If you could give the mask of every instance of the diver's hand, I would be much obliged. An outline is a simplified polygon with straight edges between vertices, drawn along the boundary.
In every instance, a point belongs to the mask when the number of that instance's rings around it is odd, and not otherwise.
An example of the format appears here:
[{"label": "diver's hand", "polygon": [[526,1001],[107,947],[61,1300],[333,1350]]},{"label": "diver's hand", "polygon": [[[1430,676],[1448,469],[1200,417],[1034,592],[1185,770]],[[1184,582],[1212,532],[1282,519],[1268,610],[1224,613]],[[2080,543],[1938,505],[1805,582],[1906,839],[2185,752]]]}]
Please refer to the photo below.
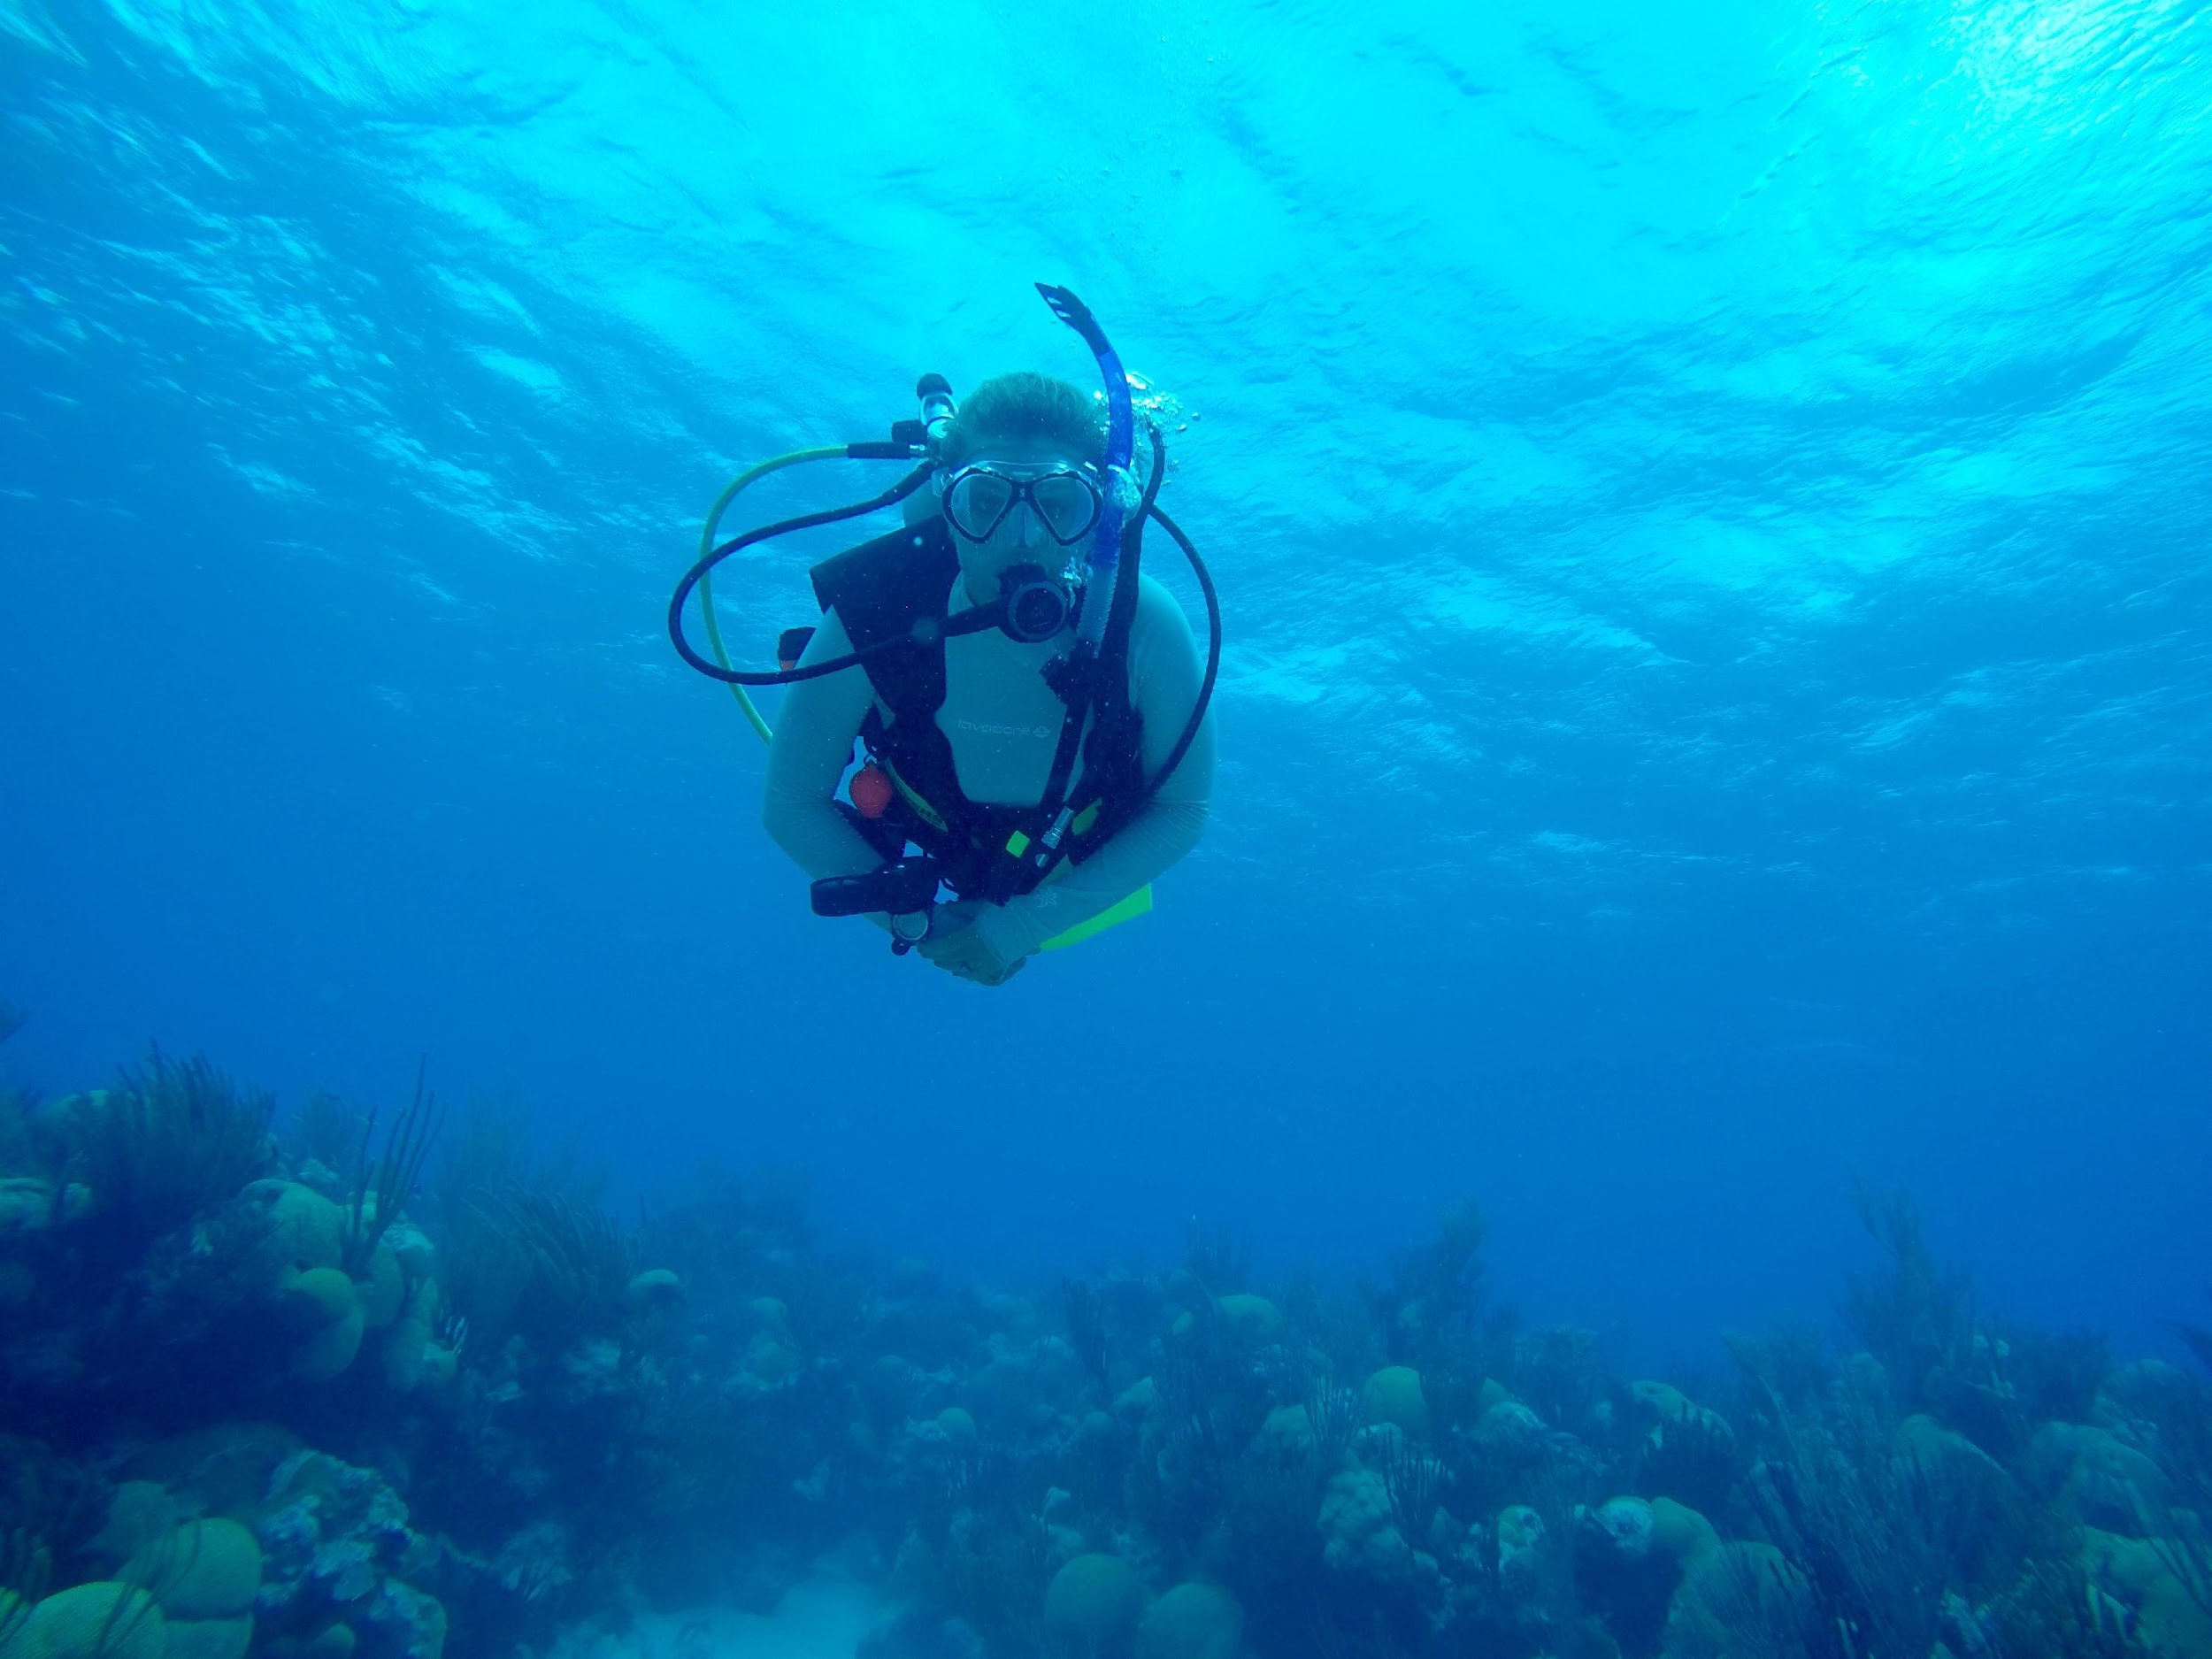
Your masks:
[{"label": "diver's hand", "polygon": [[927,939],[922,948],[926,955],[928,947],[970,930],[987,907],[984,902],[975,900],[956,899],[936,905],[931,911]]},{"label": "diver's hand", "polygon": [[987,986],[1002,985],[1025,964],[1026,956],[1008,962],[998,956],[974,922],[987,907],[977,902],[959,901],[937,909],[930,934],[917,949],[928,961],[958,977]]}]

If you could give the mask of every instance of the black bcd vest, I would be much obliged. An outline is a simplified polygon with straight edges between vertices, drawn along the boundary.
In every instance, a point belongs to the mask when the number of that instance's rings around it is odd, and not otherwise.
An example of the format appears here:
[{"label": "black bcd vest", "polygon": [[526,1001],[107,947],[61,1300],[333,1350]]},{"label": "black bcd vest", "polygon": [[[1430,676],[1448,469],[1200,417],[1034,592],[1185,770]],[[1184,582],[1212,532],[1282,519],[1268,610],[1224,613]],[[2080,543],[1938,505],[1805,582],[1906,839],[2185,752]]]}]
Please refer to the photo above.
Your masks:
[{"label": "black bcd vest", "polygon": [[[942,519],[933,518],[853,548],[813,568],[812,586],[825,612],[834,609],[856,652],[894,640],[902,641],[862,664],[881,707],[872,707],[860,733],[871,757],[889,772],[899,791],[883,821],[857,825],[891,858],[904,849],[888,843],[898,833],[941,860],[949,884],[963,896],[1003,901],[1032,889],[1044,872],[1025,878],[1000,855],[1011,838],[1042,834],[1041,810],[972,803],[960,789],[949,741],[936,721],[947,694],[945,645],[941,636],[926,643],[909,638],[918,619],[946,619],[959,571],[958,555]],[[1128,643],[1136,587],[1133,569],[1118,586],[1126,599],[1109,619],[1090,692],[1079,772],[1067,800],[1079,810],[1064,843],[1067,858],[1079,864],[1127,821],[1141,797],[1141,722],[1128,695]],[[1072,705],[1066,718],[1085,718]]]}]

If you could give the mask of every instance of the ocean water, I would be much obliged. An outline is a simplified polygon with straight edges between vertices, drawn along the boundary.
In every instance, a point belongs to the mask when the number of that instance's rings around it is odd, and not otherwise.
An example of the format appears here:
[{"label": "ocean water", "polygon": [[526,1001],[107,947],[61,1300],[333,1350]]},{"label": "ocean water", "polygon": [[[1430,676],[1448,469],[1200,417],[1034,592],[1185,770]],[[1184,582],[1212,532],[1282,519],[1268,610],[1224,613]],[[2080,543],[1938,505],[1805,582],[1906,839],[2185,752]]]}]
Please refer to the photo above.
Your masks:
[{"label": "ocean water", "polygon": [[[1870,1259],[1848,1190],[1902,1181],[1987,1307],[2178,1363],[2212,1272],[2212,25],[2185,0],[1359,6],[1332,0],[829,5],[0,0],[0,983],[26,1015],[9,1072],[52,1098],[147,1053],[202,1054],[291,1105],[318,1089],[396,1104],[421,1054],[446,1097],[512,1095],[648,1200],[707,1161],[802,1178],[820,1237],[1012,1285],[1178,1257],[1192,1228],[1246,1242],[1263,1271],[1353,1278],[1471,1197],[1489,1217],[1490,1284],[1530,1320],[1590,1328],[1628,1365],[1722,1364],[1722,1333],[1832,1317],[1841,1279]],[[1218,783],[1203,844],[1159,884],[1157,912],[986,991],[891,956],[862,924],[823,922],[757,821],[764,751],[724,693],[676,661],[663,621],[708,503],[740,467],[788,448],[883,437],[921,373],[1094,373],[1032,284],[1079,291],[1170,414],[1168,504],[1209,558],[1225,611]],[[841,542],[826,530],[744,557],[719,580],[724,629],[752,664],[811,611],[803,572]],[[746,499],[763,516],[854,500],[886,473],[842,465],[774,479]],[[1147,565],[1197,604],[1156,535]]]}]

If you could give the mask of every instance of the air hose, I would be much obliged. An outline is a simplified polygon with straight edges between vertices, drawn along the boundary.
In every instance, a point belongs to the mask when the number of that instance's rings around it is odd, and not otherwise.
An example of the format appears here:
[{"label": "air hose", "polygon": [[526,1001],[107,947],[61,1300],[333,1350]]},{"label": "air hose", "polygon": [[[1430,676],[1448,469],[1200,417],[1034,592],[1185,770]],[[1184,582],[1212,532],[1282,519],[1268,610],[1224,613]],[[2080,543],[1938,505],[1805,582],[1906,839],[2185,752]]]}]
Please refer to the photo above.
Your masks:
[{"label": "air hose", "polygon": [[[788,466],[811,461],[847,457],[847,446],[838,445],[793,451],[762,463],[740,474],[718,497],[705,518],[700,549],[702,562],[712,553],[720,520],[738,495],[760,479]],[[724,670],[733,668],[721,637],[714,606],[710,568],[701,572],[698,587],[704,630],[715,659]],[[741,682],[725,681],[751,726],[764,743],[772,741],[773,733]]]}]

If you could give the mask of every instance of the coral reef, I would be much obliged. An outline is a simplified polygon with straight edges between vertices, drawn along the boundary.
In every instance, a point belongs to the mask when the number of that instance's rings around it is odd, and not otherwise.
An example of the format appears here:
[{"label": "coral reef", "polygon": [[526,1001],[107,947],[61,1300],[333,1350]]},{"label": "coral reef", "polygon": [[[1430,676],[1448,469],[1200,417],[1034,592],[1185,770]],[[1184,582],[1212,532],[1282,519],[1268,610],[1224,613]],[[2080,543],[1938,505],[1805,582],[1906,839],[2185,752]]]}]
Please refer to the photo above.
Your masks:
[{"label": "coral reef", "polygon": [[573,1165],[545,1159],[512,1112],[442,1114],[421,1082],[378,1144],[374,1116],[319,1099],[287,1123],[207,1064],[155,1056],[108,1089],[43,1104],[8,1094],[0,1118],[0,1371],[14,1438],[0,1442],[0,1659],[459,1659],[546,1650],[576,1625],[679,1612],[702,1598],[764,1611],[832,1554],[897,1601],[864,1649],[874,1659],[1337,1659],[1345,1655],[1525,1659],[2020,1659],[2047,1654],[2180,1659],[2212,1650],[2212,1336],[2177,1325],[2186,1370],[1992,1318],[1933,1254],[1909,1198],[1859,1194],[1878,1264],[1847,1288],[1839,1342],[1801,1328],[1732,1341],[1724,1375],[1616,1376],[1587,1332],[1523,1327],[1494,1303],[1480,1211],[1461,1204],[1376,1281],[1340,1294],[1310,1276],[1264,1280],[1234,1242],[1197,1235],[1179,1265],[1055,1284],[1035,1297],[949,1284],[922,1263],[843,1261],[813,1240],[794,1187],[708,1171],[626,1223]]}]

